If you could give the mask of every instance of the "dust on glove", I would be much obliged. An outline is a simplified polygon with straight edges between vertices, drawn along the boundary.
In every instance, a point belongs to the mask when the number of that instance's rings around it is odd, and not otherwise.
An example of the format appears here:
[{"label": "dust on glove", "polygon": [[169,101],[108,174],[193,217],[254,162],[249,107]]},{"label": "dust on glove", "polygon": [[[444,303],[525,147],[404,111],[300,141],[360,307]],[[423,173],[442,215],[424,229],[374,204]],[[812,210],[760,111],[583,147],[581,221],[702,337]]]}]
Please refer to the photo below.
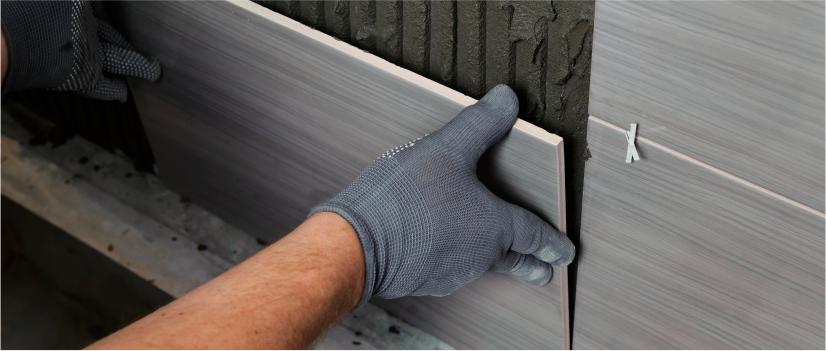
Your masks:
[{"label": "dust on glove", "polygon": [[70,1],[1,1],[2,27],[8,50],[8,69],[3,84],[3,92],[17,91],[34,88],[43,88],[75,92],[95,99],[126,101],[128,92],[124,77],[132,77],[155,81],[160,77],[161,69],[159,62],[141,55],[111,26],[95,17],[92,7],[87,1],[74,0]]},{"label": "dust on glove", "polygon": [[491,269],[510,274],[533,285],[545,285],[552,279],[553,268],[570,264],[575,254],[574,244],[550,225],[529,211],[500,199],[486,188],[476,176],[477,161],[483,153],[507,134],[517,119],[518,101],[512,90],[503,84],[492,89],[477,103],[466,108],[444,127],[433,133],[387,151],[367,166],[352,184],[328,201],[312,209],[310,214],[324,211],[338,213],[353,226],[359,237],[365,256],[365,286],[360,305],[372,297],[395,298],[411,295],[447,296]]}]

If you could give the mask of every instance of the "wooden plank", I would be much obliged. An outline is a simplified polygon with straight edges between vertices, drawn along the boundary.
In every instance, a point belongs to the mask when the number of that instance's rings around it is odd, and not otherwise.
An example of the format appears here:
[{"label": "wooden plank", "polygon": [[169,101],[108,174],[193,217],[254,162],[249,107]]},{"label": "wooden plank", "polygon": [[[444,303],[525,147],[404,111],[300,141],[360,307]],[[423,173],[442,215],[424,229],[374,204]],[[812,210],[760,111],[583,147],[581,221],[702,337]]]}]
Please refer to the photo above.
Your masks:
[{"label": "wooden plank", "polygon": [[778,196],[755,185],[698,161],[644,137],[636,139],[642,161],[624,164],[626,145],[623,130],[591,116],[588,135],[592,158],[587,162],[579,256],[573,346],[577,348],[712,349],[746,348],[765,349],[822,349],[824,345],[824,214]]},{"label": "wooden plank", "polygon": [[589,112],[616,125],[627,127],[630,123],[639,122],[641,135],[811,207],[824,211],[824,1],[761,2],[747,1],[698,2],[659,2],[655,1],[623,2],[601,1],[597,3]]},{"label": "wooden plank", "polygon": [[[126,34],[136,45],[164,62],[164,77],[158,85],[133,81],[135,97],[159,164],[161,177],[173,188],[250,233],[270,239],[278,237],[302,221],[310,207],[330,197],[349,183],[367,163],[383,150],[439,128],[474,100],[249,2],[178,3],[122,4],[120,15]],[[561,347],[563,341],[559,280],[544,288],[529,287],[503,275],[489,274],[452,299],[411,299],[381,303],[406,320],[458,347]],[[564,187],[561,139],[521,120],[505,140],[489,152],[481,173],[497,193],[530,209],[564,230]]]}]

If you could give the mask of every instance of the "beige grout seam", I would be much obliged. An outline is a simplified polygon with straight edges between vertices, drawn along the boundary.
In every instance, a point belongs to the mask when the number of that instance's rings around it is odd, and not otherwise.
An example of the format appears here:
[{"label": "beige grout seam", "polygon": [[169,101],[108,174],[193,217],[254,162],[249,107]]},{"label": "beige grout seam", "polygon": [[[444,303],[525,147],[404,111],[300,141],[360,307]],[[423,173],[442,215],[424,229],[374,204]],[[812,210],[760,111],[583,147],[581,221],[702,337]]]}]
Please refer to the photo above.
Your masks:
[{"label": "beige grout seam", "polygon": [[[822,218],[826,218],[826,214],[814,208],[756,184],[734,174],[723,170],[687,155],[674,149],[638,135],[636,140],[654,148],[667,153],[681,160],[685,161],[702,168],[715,174],[751,189],[757,192],[762,193],[777,200],[798,208],[810,214],[818,216]],[[624,134],[626,130],[594,115],[590,115],[590,120],[615,130]]]}]

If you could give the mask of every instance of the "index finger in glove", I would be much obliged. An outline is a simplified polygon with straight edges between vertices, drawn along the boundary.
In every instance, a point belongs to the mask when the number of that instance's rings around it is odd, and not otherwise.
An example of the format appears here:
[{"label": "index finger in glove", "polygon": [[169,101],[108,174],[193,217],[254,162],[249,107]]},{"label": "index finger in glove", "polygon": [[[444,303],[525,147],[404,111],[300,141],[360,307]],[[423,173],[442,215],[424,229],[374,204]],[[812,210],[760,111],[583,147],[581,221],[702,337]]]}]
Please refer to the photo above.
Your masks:
[{"label": "index finger in glove", "polygon": [[101,42],[113,44],[120,47],[127,49],[134,50],[134,47],[127,41],[125,37],[105,21],[98,21],[98,35]]},{"label": "index finger in glove", "polygon": [[497,272],[509,274],[527,283],[538,286],[543,286],[549,283],[553,276],[553,267],[548,263],[541,261],[530,255],[522,254],[516,252],[510,251],[501,259],[494,264],[493,270]]},{"label": "index finger in glove", "polygon": [[493,88],[478,102],[463,109],[457,116],[441,129],[433,133],[432,137],[439,139],[446,145],[455,150],[459,150],[469,163],[475,165],[481,155],[491,146],[504,137],[516,122],[519,104],[515,93],[506,85],[499,85]]},{"label": "index finger in glove", "polygon": [[511,228],[513,240],[510,249],[519,253],[531,255],[542,261],[549,263],[555,267],[559,267],[567,265],[573,260],[575,253],[575,248],[573,244],[570,240],[549,224],[529,211],[521,207],[508,203],[511,214]]},{"label": "index finger in glove", "polygon": [[135,51],[105,42],[102,44],[104,55],[103,65],[102,70],[107,73],[144,79],[150,81],[155,81],[159,79],[161,72],[160,63],[156,60],[148,58]]}]

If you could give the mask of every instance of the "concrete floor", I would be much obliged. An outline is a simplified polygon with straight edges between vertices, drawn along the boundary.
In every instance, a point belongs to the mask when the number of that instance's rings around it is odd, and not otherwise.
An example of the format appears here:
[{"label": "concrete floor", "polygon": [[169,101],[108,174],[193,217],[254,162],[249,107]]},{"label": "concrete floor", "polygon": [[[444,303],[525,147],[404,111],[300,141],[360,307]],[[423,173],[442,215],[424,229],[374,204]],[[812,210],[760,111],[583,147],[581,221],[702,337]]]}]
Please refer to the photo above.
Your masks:
[{"label": "concrete floor", "polygon": [[74,349],[81,348],[135,320],[170,301],[171,297],[127,270],[4,197],[2,203],[2,309],[0,313],[0,346],[4,349]]}]

